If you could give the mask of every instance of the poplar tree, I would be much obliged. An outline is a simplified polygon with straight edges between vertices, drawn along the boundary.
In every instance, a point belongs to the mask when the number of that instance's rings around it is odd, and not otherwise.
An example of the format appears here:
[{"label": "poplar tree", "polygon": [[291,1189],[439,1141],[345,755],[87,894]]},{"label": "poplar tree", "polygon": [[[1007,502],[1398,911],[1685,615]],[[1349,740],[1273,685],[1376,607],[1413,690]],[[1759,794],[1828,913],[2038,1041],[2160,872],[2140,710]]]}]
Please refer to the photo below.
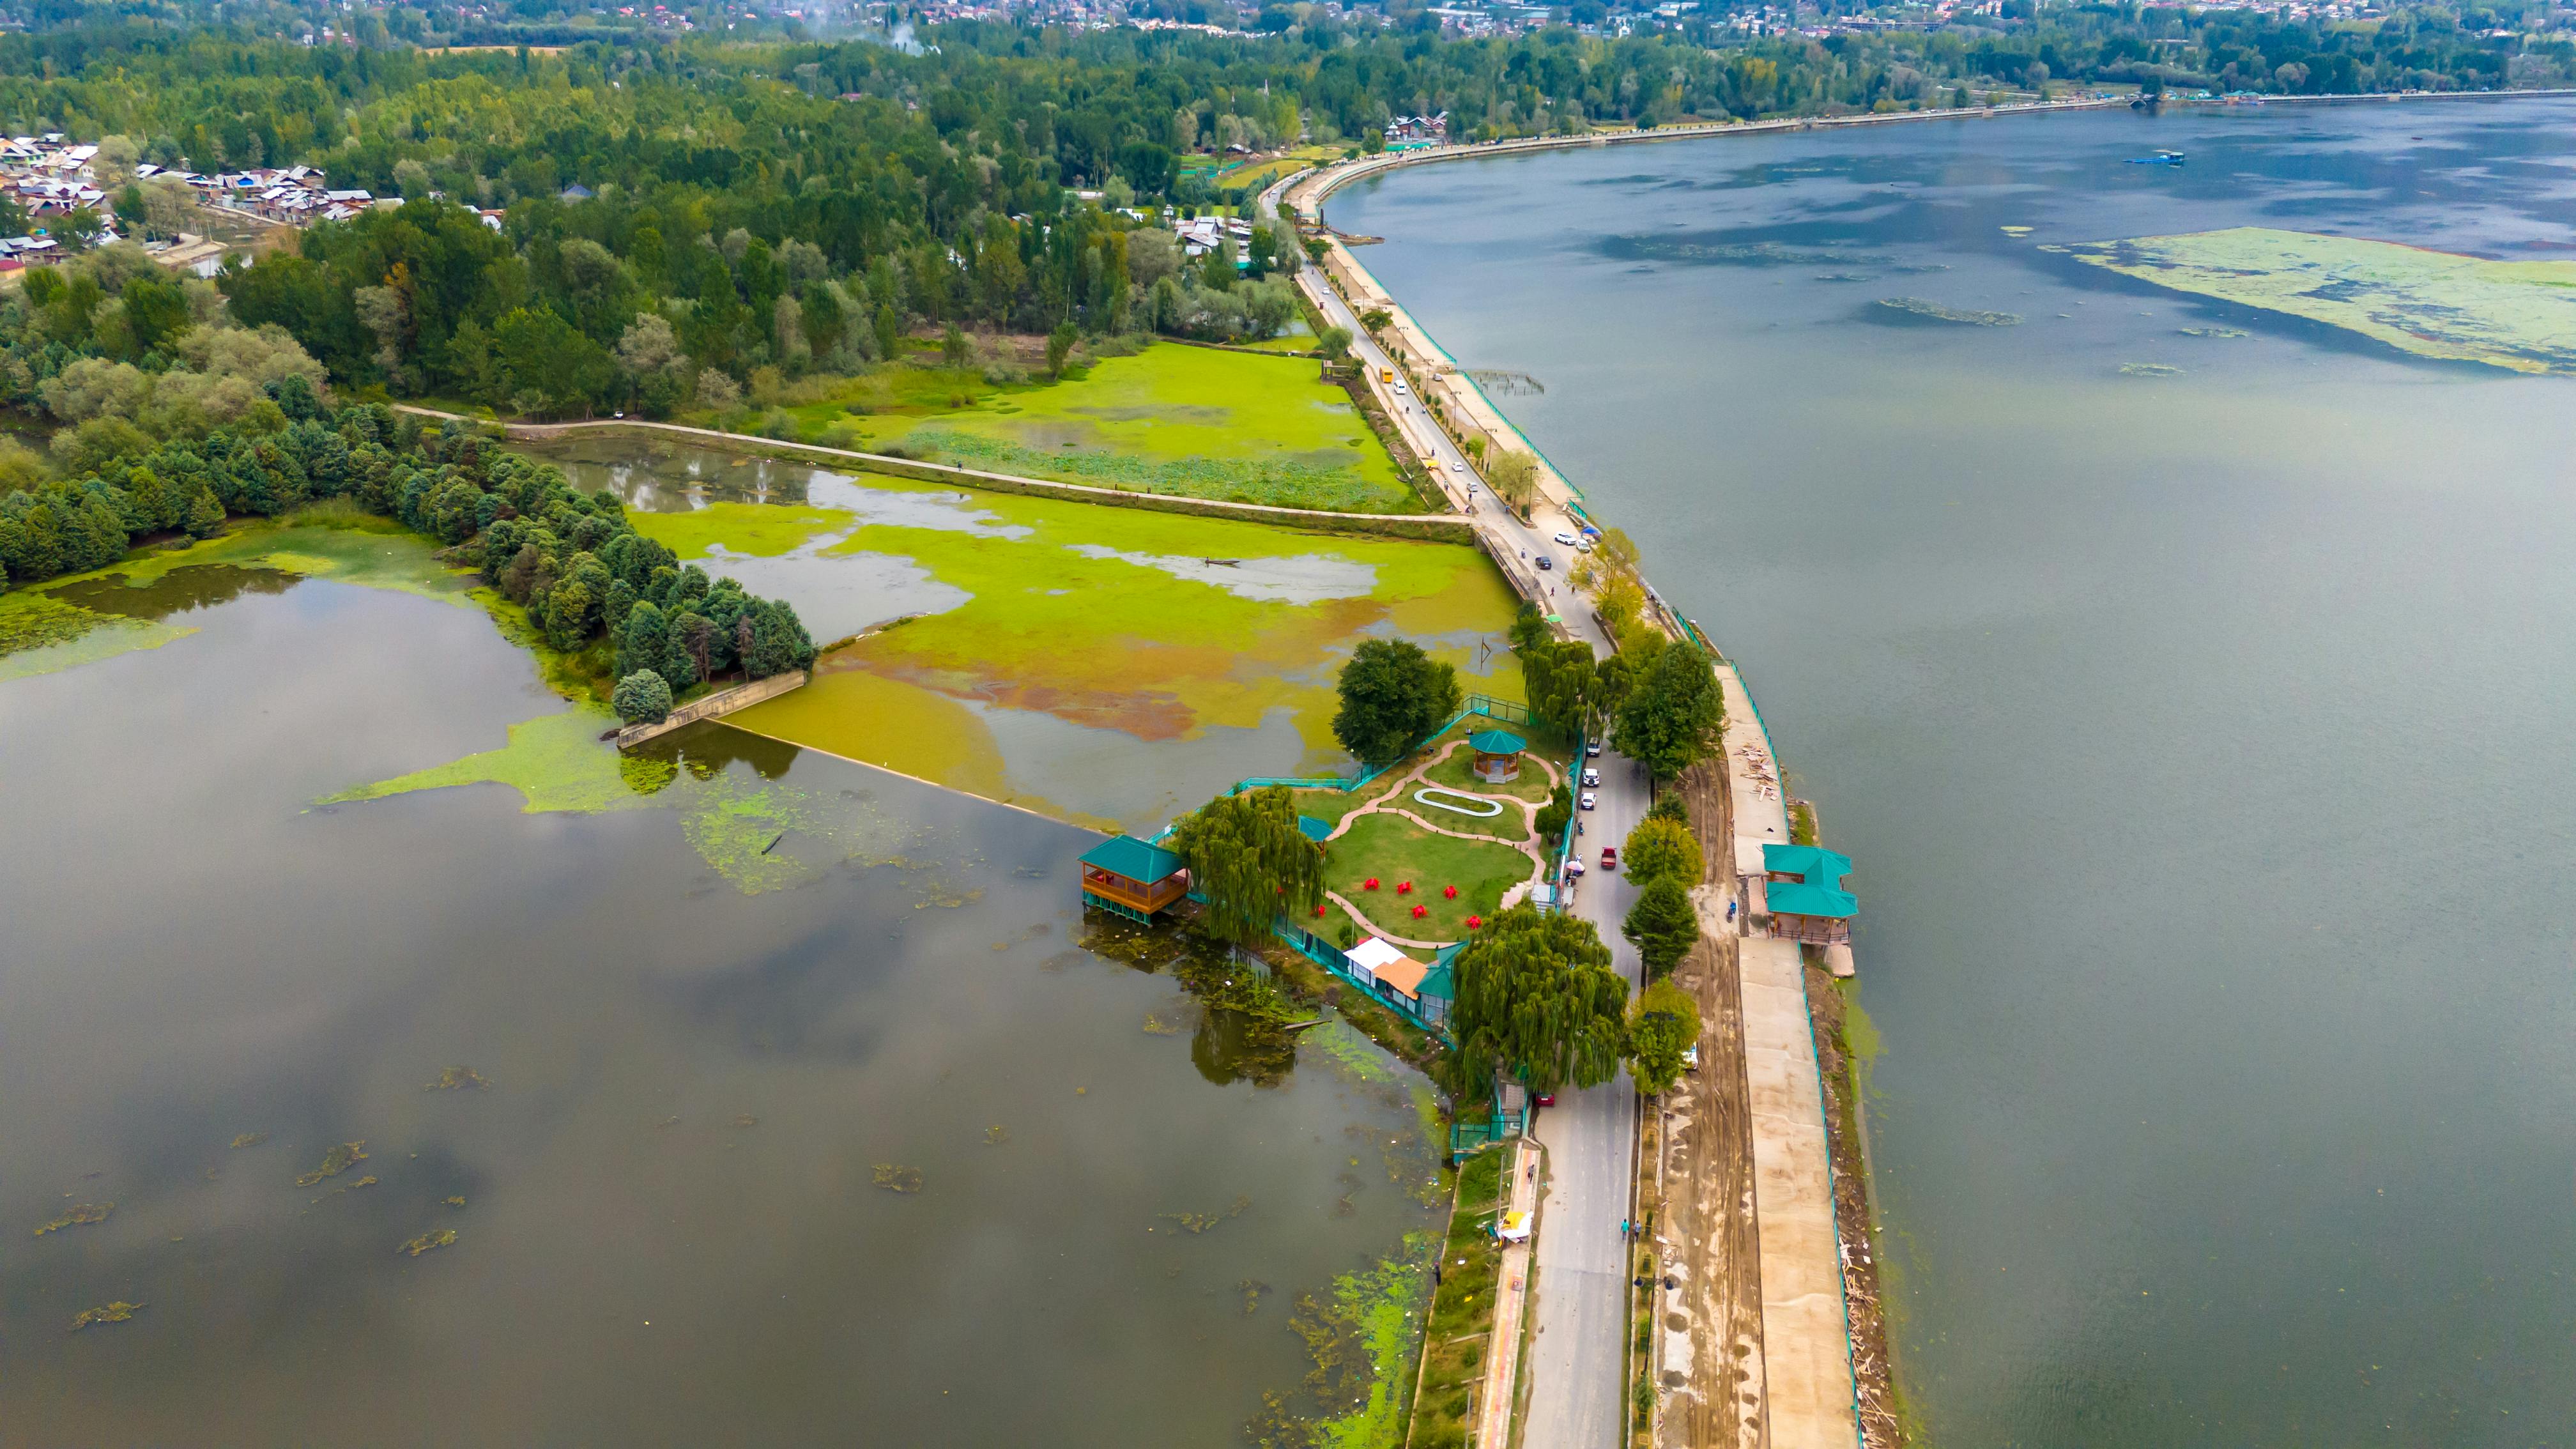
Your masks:
[{"label": "poplar tree", "polygon": [[1698,915],[1682,882],[1669,875],[1656,877],[1641,891],[1622,925],[1623,935],[1638,947],[1650,980],[1668,975],[1700,938]]},{"label": "poplar tree", "polygon": [[1671,982],[1659,980],[1638,997],[1628,1022],[1629,1056],[1632,1073],[1640,1090],[1655,1095],[1671,1090],[1684,1068],[1684,1052],[1697,1043],[1702,1028],[1696,1001]]}]

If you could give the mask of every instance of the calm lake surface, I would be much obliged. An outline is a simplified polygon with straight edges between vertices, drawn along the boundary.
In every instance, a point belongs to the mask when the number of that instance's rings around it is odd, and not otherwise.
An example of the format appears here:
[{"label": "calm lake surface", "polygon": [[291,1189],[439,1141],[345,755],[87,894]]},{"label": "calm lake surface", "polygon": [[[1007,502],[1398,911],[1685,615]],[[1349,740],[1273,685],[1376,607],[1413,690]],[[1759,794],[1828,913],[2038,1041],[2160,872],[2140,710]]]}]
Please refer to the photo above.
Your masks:
[{"label": "calm lake surface", "polygon": [[[11,1443],[677,1443],[1220,1444],[1309,1365],[1286,1321],[1295,1298],[1389,1256],[1431,1217],[1412,1197],[1432,1165],[1406,1081],[1357,1038],[1316,1031],[1282,1084],[1230,1080],[1231,1042],[1174,984],[1080,948],[1072,861],[1087,833],[715,727],[689,746],[711,779],[677,789],[754,791],[801,822],[763,860],[803,861],[752,894],[708,865],[678,807],[535,815],[497,783],[310,809],[324,795],[501,746],[508,726],[562,709],[479,610],[353,585],[191,569],[152,591],[192,633],[160,647],[0,687],[0,1150],[1,1437]],[[77,1313],[119,1300],[143,1305],[130,1321],[66,1333]],[[76,1203],[111,1203],[106,1222],[28,1236]],[[363,1140],[365,1160],[301,1187],[335,1144]],[[444,1228],[454,1244],[413,1256],[400,1246]],[[431,1089],[455,1065],[488,1085]]]},{"label": "calm lake surface", "polygon": [[[2038,247],[2245,225],[2343,233],[2497,257],[2565,260],[2576,237],[2576,105],[2552,99],[1948,122],[1473,161],[1400,173],[1337,195],[1334,224],[1389,239],[1360,256],[1465,366],[1528,372],[1546,392],[1496,399],[1643,549],[1650,576],[1743,664],[1798,787],[1857,866],[1862,999],[1885,1039],[1868,1104],[1878,1195],[1890,1228],[1906,1388],[1939,1445],[2571,1444],[2576,1431],[2576,476],[2576,380],[2422,361],[2329,327],[2157,290]],[[2022,317],[2016,326],[1879,325],[1891,296]],[[2160,146],[2188,152],[2185,169],[2124,165]]]}]

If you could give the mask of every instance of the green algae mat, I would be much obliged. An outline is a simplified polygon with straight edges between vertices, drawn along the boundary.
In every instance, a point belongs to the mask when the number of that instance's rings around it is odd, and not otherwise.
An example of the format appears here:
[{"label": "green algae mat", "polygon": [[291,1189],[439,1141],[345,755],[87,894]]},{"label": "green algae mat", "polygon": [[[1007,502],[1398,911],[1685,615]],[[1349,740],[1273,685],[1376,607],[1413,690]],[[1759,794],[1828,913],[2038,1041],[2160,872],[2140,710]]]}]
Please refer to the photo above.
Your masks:
[{"label": "green algae mat", "polygon": [[[1047,814],[1094,824],[1140,824],[1192,806],[1238,777],[1331,770],[1347,764],[1330,733],[1337,668],[1363,636],[1411,637],[1458,668],[1464,688],[1517,699],[1521,682],[1502,646],[1516,600],[1488,560],[1468,546],[1316,534],[1232,520],[961,490],[865,475],[850,508],[720,503],[685,514],[634,514],[635,526],[687,558],[790,554],[796,569],[763,583],[795,603],[799,588],[830,588],[829,570],[902,562],[924,579],[919,614],[827,652],[806,688],[728,717],[727,724]],[[1237,735],[1268,730],[1261,748],[1236,748]],[[1172,779],[1179,759],[1197,772]]]},{"label": "green algae mat", "polygon": [[2496,261],[2374,240],[2264,228],[2235,228],[2208,232],[2062,247],[2081,261],[2172,289],[2313,320],[2361,334],[2420,356],[2476,362],[2526,373],[2576,375],[2576,261]]},{"label": "green algae mat", "polygon": [[1051,385],[978,397],[969,407],[868,415],[848,420],[856,435],[848,446],[867,452],[897,447],[908,455],[975,468],[1117,488],[1330,511],[1419,512],[1421,506],[1342,388],[1321,381],[1314,361],[1163,343],[1129,356],[1103,359],[1078,375]]}]

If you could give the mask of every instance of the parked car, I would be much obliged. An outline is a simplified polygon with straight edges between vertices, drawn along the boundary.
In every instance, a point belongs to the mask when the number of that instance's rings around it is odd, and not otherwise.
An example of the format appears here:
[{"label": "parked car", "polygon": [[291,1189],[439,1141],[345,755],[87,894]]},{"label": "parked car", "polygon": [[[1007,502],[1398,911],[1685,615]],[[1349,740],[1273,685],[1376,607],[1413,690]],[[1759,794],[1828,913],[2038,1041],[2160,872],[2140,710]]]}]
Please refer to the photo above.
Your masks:
[{"label": "parked car", "polygon": [[1696,1071],[1699,1063],[1699,1050],[1696,1044],[1686,1048],[1681,1057],[1685,1071]]},{"label": "parked car", "polygon": [[1603,870],[1610,871],[1617,869],[1617,850],[1615,846],[1605,846],[1601,852],[1600,865]]},{"label": "parked car", "polygon": [[1597,802],[1597,795],[1587,790],[1580,797],[1580,808],[1586,811],[1595,810]]},{"label": "parked car", "polygon": [[1578,545],[1578,538],[1569,532],[1559,531],[1553,535],[1553,541],[1561,546],[1573,547]]},{"label": "parked car", "polygon": [[1594,789],[1599,787],[1601,783],[1599,769],[1586,767],[1582,775],[1582,785],[1588,789]]},{"label": "parked car", "polygon": [[1542,554],[1535,558],[1535,566],[1541,571],[1551,571],[1554,567],[1553,562],[1549,556]]},{"label": "parked car", "polygon": [[1556,1104],[1554,1094],[1550,1093],[1536,1095],[1534,1099],[1537,1106],[1544,1107],[1551,1107]]},{"label": "parked car", "polygon": [[1596,740],[1589,743],[1586,750],[1587,756],[1597,758],[1603,754],[1603,745],[1600,741]]}]

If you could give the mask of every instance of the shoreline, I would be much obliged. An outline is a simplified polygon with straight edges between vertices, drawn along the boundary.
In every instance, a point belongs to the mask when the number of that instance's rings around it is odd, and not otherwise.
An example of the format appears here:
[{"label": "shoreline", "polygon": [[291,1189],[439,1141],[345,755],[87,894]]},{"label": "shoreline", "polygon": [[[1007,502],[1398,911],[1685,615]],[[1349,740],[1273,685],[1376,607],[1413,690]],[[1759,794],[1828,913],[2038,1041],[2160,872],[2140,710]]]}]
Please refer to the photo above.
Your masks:
[{"label": "shoreline", "polygon": [[[1869,1241],[1847,1242],[1840,1185],[1857,1186],[1863,1223],[1876,1221],[1866,1179],[1836,1151],[1838,1116],[1799,946],[1752,933],[1749,909],[1729,932],[1744,1020],[1738,1050],[1747,1079],[1755,1250],[1761,1332],[1760,1411],[1767,1441],[1778,1448],[1885,1444],[1867,1433],[1873,1422],[1892,1426],[1893,1360],[1882,1313],[1852,1313],[1851,1254],[1870,1261]],[[1349,181],[1405,166],[1501,152],[1807,129],[1834,122],[1801,121],[1624,134],[1616,138],[1549,138],[1528,144],[1451,148],[1288,179],[1275,192],[1327,239],[1322,274],[1354,311],[1383,309],[1391,317],[1379,340],[1413,381],[1430,415],[1454,442],[1463,429],[1451,410],[1491,442],[1525,451],[1538,461],[1541,498],[1589,521],[1581,489],[1543,454],[1321,220],[1322,201]],[[1730,708],[1719,763],[1730,783],[1739,856],[1757,820],[1774,840],[1787,841],[1790,824],[1776,785],[1765,799],[1763,781],[1779,779],[1775,750],[1739,670],[1710,645]],[[1705,634],[1674,611],[1649,582],[1646,596],[1670,633],[1709,644]],[[2012,114],[2104,108],[2120,102],[2018,107]],[[1850,118],[1842,124],[1942,117],[1902,112],[1898,116]],[[1738,769],[1738,752],[1761,756],[1761,768]],[[1703,922],[1703,943],[1724,928]]]}]

